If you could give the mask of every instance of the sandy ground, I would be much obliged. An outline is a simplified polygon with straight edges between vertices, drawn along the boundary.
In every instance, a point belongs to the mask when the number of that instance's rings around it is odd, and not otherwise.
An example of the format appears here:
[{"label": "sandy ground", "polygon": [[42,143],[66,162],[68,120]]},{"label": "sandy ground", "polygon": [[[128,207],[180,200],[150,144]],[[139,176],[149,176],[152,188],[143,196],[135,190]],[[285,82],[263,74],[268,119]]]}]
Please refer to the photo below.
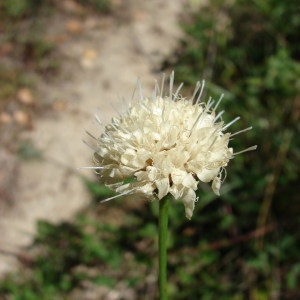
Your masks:
[{"label": "sandy ground", "polygon": [[[0,225],[0,274],[18,267],[18,261],[12,253],[20,253],[24,247],[30,244],[34,236],[36,220],[43,219],[56,222],[70,218],[89,203],[90,197],[78,176],[78,172],[86,176],[93,176],[90,170],[77,171],[76,167],[90,165],[92,153],[82,142],[85,128],[99,135],[99,131],[93,129],[92,122],[93,112],[98,111],[100,116],[107,121],[116,113],[113,107],[119,107],[118,95],[130,100],[138,75],[142,79],[144,94],[150,94],[155,78],[160,78],[159,67],[162,60],[172,52],[182,34],[178,22],[178,17],[184,6],[184,1],[170,1],[154,0],[145,2],[130,0],[119,13],[101,18],[94,16],[86,17],[78,31],[73,38],[60,43],[59,48],[62,59],[60,76],[49,82],[41,82],[39,86],[40,92],[45,101],[62,101],[64,105],[62,110],[50,115],[44,115],[34,120],[35,125],[34,130],[25,133],[23,137],[32,140],[35,147],[44,150],[45,160],[18,161],[19,177],[14,193],[18,197],[15,205],[1,212]],[[57,14],[47,30],[47,35],[57,36],[64,30],[65,20]]]}]

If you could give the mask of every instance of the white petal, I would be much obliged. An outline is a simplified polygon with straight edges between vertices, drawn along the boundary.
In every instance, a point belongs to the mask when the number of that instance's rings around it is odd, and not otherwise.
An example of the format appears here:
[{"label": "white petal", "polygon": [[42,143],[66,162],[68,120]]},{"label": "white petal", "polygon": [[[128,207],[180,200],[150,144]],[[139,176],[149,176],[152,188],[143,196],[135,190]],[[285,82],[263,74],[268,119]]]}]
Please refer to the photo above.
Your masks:
[{"label": "white petal", "polygon": [[148,177],[150,181],[152,181],[156,180],[158,175],[158,171],[157,168],[150,166],[148,166],[146,170],[147,170],[148,174]]},{"label": "white petal", "polygon": [[170,186],[169,185],[169,180],[168,178],[164,178],[160,180],[156,180],[155,183],[158,190],[158,198],[161,199],[166,195],[168,194]]},{"label": "white petal", "polygon": [[182,182],[182,185],[186,187],[191,188],[194,190],[198,189],[197,188],[197,182],[192,175],[193,174],[188,173],[184,178]]},{"label": "white petal", "polygon": [[175,184],[182,184],[182,183],[184,179],[187,174],[187,172],[179,169],[174,169],[171,173],[172,182]]},{"label": "white petal", "polygon": [[137,190],[144,194],[149,196],[152,195],[153,195],[154,188],[152,183],[146,183],[148,184],[143,183],[142,182],[140,186]]},{"label": "white petal", "polygon": [[215,194],[219,196],[220,196],[220,192],[219,192],[221,185],[221,179],[217,176],[216,176],[213,181],[212,184],[212,189]]},{"label": "white petal", "polygon": [[121,193],[122,193],[126,192],[130,190],[130,184],[124,184],[122,185],[117,188],[116,187],[116,192]]},{"label": "white petal", "polygon": [[137,171],[139,172],[135,172],[134,175],[138,181],[145,181],[149,180],[148,172],[144,171]]},{"label": "white petal", "polygon": [[174,185],[173,183],[172,187],[170,187],[169,191],[172,196],[173,194],[174,199],[177,200],[182,198],[184,187],[181,185]]},{"label": "white petal", "polygon": [[185,207],[185,214],[188,219],[191,219],[194,209],[195,205],[196,195],[194,191],[195,190],[189,189],[185,189],[183,193],[182,200],[183,203]]},{"label": "white petal", "polygon": [[127,149],[123,154],[121,157],[121,163],[125,165],[128,165],[136,155],[136,152],[132,149]]},{"label": "white petal", "polygon": [[214,169],[204,169],[197,173],[197,177],[203,182],[209,182],[218,175],[219,171],[220,168],[216,168]]}]

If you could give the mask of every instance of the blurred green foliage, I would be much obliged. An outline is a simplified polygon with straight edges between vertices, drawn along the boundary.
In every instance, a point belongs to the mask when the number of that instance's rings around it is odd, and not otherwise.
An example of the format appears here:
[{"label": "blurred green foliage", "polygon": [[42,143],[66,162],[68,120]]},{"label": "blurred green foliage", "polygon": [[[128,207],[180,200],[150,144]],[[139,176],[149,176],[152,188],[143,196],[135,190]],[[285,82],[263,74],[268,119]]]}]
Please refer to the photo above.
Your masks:
[{"label": "blurred green foliage", "polygon": [[[38,250],[39,254],[33,261],[27,262],[31,269],[31,273],[24,277],[15,277],[11,276],[5,279],[0,285],[0,295],[8,294],[14,297],[13,299],[59,299],[59,294],[63,295],[69,292],[84,279],[98,284],[111,286],[115,278],[107,278],[101,274],[101,270],[102,266],[107,264],[110,268],[115,268],[120,264],[121,258],[121,251],[120,247],[115,247],[114,235],[115,229],[110,226],[95,224],[82,217],[75,224],[63,223],[57,225],[53,225],[42,221],[38,223],[38,236],[35,241],[33,247]],[[85,271],[88,266],[98,269],[99,273],[91,275]],[[81,271],[80,266],[85,266],[86,268]],[[16,286],[16,279],[18,283]]]},{"label": "blurred green foliage", "polygon": [[33,75],[33,70],[42,75],[52,75],[58,71],[59,67],[58,62],[55,56],[55,44],[46,39],[44,29],[46,24],[43,24],[44,18],[48,13],[50,2],[45,0],[4,0],[0,2],[0,23],[2,48],[0,47],[1,56],[0,67],[0,92],[1,106],[7,107],[11,101],[15,98],[19,88],[26,86],[34,90],[36,81]]},{"label": "blurred green foliage", "polygon": [[[20,70],[21,69],[14,69],[6,67],[0,65],[0,99],[4,99],[9,98],[15,96],[17,90],[21,87],[27,86],[30,87],[33,85],[30,79],[23,74]],[[1,102],[0,107],[1,108],[2,104]]]},{"label": "blurred green foliage", "polygon": [[[237,136],[231,143],[236,151],[258,143],[258,149],[253,152],[237,156],[229,167],[228,174],[221,198],[198,210],[198,215],[191,221],[202,227],[200,235],[201,243],[216,243],[218,259],[209,263],[204,269],[199,268],[194,275],[195,283],[202,286],[196,294],[193,288],[185,295],[186,299],[197,297],[203,299],[273,299],[277,293],[277,299],[296,299],[300,297],[297,287],[300,282],[298,267],[300,256],[297,249],[300,239],[299,228],[300,203],[298,193],[299,188],[300,142],[298,137],[300,129],[299,119],[300,111],[300,53],[299,49],[300,15],[300,7],[298,1],[283,2],[278,0],[258,1],[239,1],[232,5],[213,1],[192,18],[184,27],[189,36],[177,51],[175,60],[166,62],[165,66],[174,68],[178,80],[192,84],[202,76],[215,84],[208,83],[207,95],[213,95],[217,100],[221,91],[225,94],[222,106],[226,111],[224,118],[226,123],[240,115],[242,120],[231,126],[229,130],[234,132],[252,125],[254,130]],[[195,261],[203,261],[203,253]],[[230,263],[223,265],[228,255]],[[210,256],[215,251],[209,251]],[[181,296],[177,299],[185,299]]]},{"label": "blurred green foliage", "polygon": [[[184,206],[176,203],[170,207],[168,267],[170,299],[212,299],[231,300],[254,299],[298,299],[300,278],[299,227],[300,223],[299,178],[300,152],[299,142],[300,88],[300,44],[298,38],[300,30],[300,8],[297,0],[285,1],[274,0],[260,1],[247,1],[237,0],[234,5],[213,1],[192,16],[184,27],[188,35],[177,52],[173,61],[166,61],[165,67],[174,68],[178,81],[186,81],[188,90],[202,76],[215,84],[207,83],[207,94],[218,98],[221,91],[225,94],[221,106],[227,110],[224,119],[227,123],[238,115],[242,120],[229,128],[233,132],[252,125],[254,129],[231,140],[235,152],[258,143],[258,150],[237,156],[230,164],[227,179],[222,188],[220,198],[216,198],[207,185],[201,186],[198,192],[199,199],[192,220],[184,220]],[[39,223],[39,233],[34,246],[40,250],[28,266],[25,276],[8,277],[0,285],[0,295],[9,295],[14,299],[70,299],[70,293],[81,286],[82,281],[89,280],[95,284],[108,286],[113,289],[118,281],[125,281],[129,287],[133,287],[139,299],[155,299],[149,295],[151,290],[156,290],[156,282],[147,283],[145,279],[152,273],[156,265],[157,251],[157,203],[152,203],[129,210],[119,226],[107,225],[96,216],[91,219],[87,211],[72,224],[53,225],[43,222]],[[97,199],[108,197],[109,193],[105,188],[88,183],[88,187]],[[107,210],[118,208],[126,210],[126,201],[119,199],[105,205]],[[95,213],[96,207],[92,206],[89,210]],[[97,276],[89,270],[95,268]]]},{"label": "blurred green foliage", "polygon": [[111,4],[110,0],[76,0],[83,5],[92,7],[93,8],[100,11],[105,13],[110,12],[112,8],[112,4]]},{"label": "blurred green foliage", "polygon": [[45,0],[3,0],[2,8],[3,8],[7,16],[13,18],[17,18],[22,16],[28,13],[32,13],[32,10],[36,10]]},{"label": "blurred green foliage", "polygon": [[[46,7],[49,9],[50,7],[55,5],[55,2],[50,0],[4,0],[0,2],[0,14],[2,10],[2,12],[5,17],[16,19],[21,18],[25,16],[34,16],[41,7]],[[109,0],[87,0],[85,1],[81,0],[77,0],[77,2],[86,7],[88,6],[101,12],[109,12],[111,8],[111,4]]]}]

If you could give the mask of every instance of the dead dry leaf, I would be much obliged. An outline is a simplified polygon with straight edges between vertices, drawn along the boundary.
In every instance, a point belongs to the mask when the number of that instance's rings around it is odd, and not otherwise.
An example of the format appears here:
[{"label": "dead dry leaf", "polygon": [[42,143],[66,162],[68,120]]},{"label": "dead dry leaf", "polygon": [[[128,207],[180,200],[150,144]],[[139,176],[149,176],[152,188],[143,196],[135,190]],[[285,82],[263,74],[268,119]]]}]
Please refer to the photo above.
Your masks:
[{"label": "dead dry leaf", "polygon": [[25,126],[29,126],[30,124],[30,119],[29,114],[22,110],[18,110],[13,113],[13,118],[17,124],[18,123],[20,125]]},{"label": "dead dry leaf", "polygon": [[65,1],[61,1],[61,4],[63,8],[66,12],[73,13],[81,13],[83,11],[83,7],[79,4],[76,2],[72,0],[63,0]]},{"label": "dead dry leaf", "polygon": [[65,26],[66,26],[67,31],[72,34],[78,34],[82,32],[83,28],[82,22],[79,21],[75,19],[72,19],[67,22]]},{"label": "dead dry leaf", "polygon": [[67,105],[65,101],[61,100],[58,100],[52,103],[52,109],[55,111],[64,111],[67,107]]},{"label": "dead dry leaf", "polygon": [[17,97],[20,102],[27,105],[32,105],[34,102],[34,98],[32,92],[29,88],[25,87],[23,88],[21,88],[18,90]]},{"label": "dead dry leaf", "polygon": [[12,118],[11,115],[5,112],[1,112],[0,115],[0,123],[4,124],[8,124],[12,122]]},{"label": "dead dry leaf", "polygon": [[94,62],[97,57],[97,52],[93,49],[90,48],[85,50],[81,59],[81,65],[86,68],[91,68],[93,66]]},{"label": "dead dry leaf", "polygon": [[0,47],[0,55],[6,55],[10,54],[13,50],[14,48],[12,44],[13,43],[3,43]]}]

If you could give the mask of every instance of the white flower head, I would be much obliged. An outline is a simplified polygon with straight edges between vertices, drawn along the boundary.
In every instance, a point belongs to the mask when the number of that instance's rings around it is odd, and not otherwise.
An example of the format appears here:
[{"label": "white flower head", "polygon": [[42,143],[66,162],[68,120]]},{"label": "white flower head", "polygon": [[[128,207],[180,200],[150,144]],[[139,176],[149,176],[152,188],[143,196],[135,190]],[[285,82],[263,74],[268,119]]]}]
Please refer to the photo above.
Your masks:
[{"label": "white flower head", "polygon": [[[195,193],[199,182],[211,183],[213,192],[218,195],[220,188],[225,176],[225,168],[231,159],[237,154],[228,146],[230,138],[238,133],[251,129],[250,127],[233,134],[224,132],[231,124],[240,118],[235,119],[225,126],[221,119],[222,111],[217,115],[216,110],[222,98],[214,105],[214,101],[210,98],[207,103],[200,102],[205,82],[197,83],[194,94],[190,99],[181,97],[179,93],[182,84],[174,93],[173,89],[174,73],[173,71],[170,78],[170,87],[168,96],[163,96],[164,76],[160,89],[156,81],[152,97],[143,97],[139,81],[137,87],[140,91],[138,100],[130,105],[126,112],[112,119],[111,123],[104,127],[104,132],[96,140],[94,160],[96,167],[90,167],[96,169],[101,183],[105,184],[120,195],[140,193],[151,199],[160,200],[169,193],[177,200],[182,201],[185,207],[186,218],[191,219],[197,198]],[[256,145],[240,152],[256,149]],[[96,116],[97,122],[103,125],[98,116]]]}]

